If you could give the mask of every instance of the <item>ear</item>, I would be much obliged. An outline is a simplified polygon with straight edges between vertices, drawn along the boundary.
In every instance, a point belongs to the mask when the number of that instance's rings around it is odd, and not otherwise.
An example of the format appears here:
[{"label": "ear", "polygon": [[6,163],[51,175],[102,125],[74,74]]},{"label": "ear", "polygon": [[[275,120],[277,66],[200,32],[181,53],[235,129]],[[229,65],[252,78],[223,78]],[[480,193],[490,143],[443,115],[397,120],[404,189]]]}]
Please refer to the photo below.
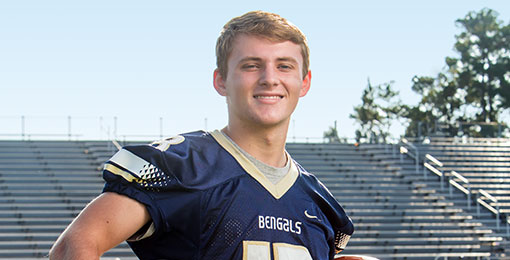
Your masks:
[{"label": "ear", "polygon": [[311,79],[312,75],[310,69],[307,74],[304,78],[302,82],[302,85],[300,93],[300,97],[302,97],[306,95],[310,88],[311,83]]},{"label": "ear", "polygon": [[217,92],[222,96],[226,96],[227,92],[226,93],[225,81],[221,75],[218,68],[214,70],[213,83],[214,87]]}]

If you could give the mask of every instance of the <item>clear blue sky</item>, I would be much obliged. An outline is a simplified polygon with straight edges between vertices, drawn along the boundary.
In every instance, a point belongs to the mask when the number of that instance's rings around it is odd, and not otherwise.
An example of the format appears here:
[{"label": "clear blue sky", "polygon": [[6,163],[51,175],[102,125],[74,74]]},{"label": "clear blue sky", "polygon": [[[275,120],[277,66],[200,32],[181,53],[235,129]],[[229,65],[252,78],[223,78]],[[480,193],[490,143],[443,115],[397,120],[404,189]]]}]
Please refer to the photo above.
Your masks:
[{"label": "clear blue sky", "polygon": [[[312,88],[308,95],[301,100],[293,118],[289,136],[321,137],[324,131],[337,119],[340,135],[352,137],[356,127],[349,116],[354,106],[360,104],[360,97],[369,77],[373,85],[394,80],[405,104],[415,104],[419,99],[411,90],[411,78],[415,75],[435,76],[443,68],[445,56],[453,56],[454,35],[460,32],[454,21],[463,17],[470,11],[479,11],[485,6],[499,12],[499,19],[509,23],[510,5],[507,0],[491,1],[458,0],[400,1],[179,1],[55,1],[15,1],[0,1],[0,133],[20,132],[19,117],[26,115],[26,132],[67,132],[66,117],[73,116],[73,134],[88,128],[112,128],[111,117],[117,116],[117,134],[160,134],[159,117],[163,118],[163,131],[166,136],[196,129],[217,129],[226,125],[226,105],[224,99],[215,92],[212,85],[212,74],[215,67],[214,45],[221,27],[231,18],[252,10],[262,10],[279,13],[300,27],[308,37],[311,50]],[[97,127],[99,115],[103,117],[102,125]],[[396,129],[394,135],[399,136],[404,129]]]}]

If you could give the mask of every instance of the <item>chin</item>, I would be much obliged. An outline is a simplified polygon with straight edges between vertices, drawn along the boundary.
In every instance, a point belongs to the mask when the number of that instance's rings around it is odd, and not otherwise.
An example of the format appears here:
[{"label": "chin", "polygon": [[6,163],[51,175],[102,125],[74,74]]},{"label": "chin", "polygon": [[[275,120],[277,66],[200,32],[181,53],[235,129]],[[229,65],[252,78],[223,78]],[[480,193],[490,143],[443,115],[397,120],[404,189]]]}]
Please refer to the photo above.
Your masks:
[{"label": "chin", "polygon": [[285,120],[267,119],[263,119],[257,122],[261,126],[265,126],[263,127],[269,128],[281,126],[288,126],[288,124],[289,120]]}]

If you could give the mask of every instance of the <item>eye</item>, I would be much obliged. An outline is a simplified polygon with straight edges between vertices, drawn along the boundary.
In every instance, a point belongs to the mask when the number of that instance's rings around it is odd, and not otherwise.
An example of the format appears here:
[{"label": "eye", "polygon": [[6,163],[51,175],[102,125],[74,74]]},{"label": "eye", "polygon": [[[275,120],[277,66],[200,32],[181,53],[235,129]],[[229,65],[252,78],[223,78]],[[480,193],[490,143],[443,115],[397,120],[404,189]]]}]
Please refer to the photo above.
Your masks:
[{"label": "eye", "polygon": [[279,66],[278,64],[278,69],[285,71],[289,71],[293,69],[294,67],[290,64],[280,64]]},{"label": "eye", "polygon": [[255,70],[261,67],[258,64],[254,63],[246,63],[248,64],[243,64],[241,67],[242,69],[247,70]]}]

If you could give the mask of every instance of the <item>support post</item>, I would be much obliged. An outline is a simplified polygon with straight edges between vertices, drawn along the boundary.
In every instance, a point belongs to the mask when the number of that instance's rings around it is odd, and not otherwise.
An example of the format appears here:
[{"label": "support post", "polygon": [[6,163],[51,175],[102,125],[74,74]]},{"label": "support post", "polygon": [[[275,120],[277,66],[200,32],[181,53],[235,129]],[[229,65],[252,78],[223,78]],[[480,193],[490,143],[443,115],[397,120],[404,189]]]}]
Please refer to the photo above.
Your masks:
[{"label": "support post", "polygon": [[21,134],[22,140],[25,140],[25,116],[21,116]]},{"label": "support post", "polygon": [[72,136],[71,131],[71,116],[68,116],[68,138],[70,142]]},{"label": "support post", "polygon": [[163,118],[161,117],[159,118],[160,130],[160,139],[164,138],[163,137]]}]

